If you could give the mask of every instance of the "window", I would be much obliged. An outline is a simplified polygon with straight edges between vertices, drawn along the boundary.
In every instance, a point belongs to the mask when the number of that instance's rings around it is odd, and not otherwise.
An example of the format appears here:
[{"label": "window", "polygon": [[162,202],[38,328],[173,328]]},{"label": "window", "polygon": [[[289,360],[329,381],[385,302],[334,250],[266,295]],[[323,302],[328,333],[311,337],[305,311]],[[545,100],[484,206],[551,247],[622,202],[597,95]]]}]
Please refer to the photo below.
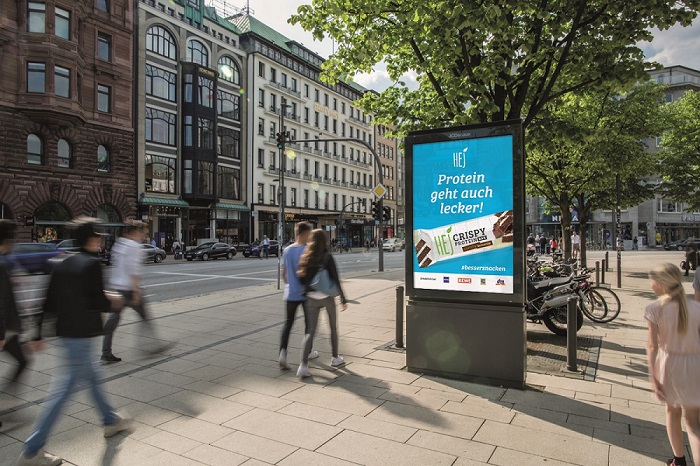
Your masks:
[{"label": "window", "polygon": [[260,183],[258,183],[258,193],[257,191],[258,197],[258,203],[262,204],[263,202],[264,204],[264,184]]},{"label": "window", "polygon": [[213,188],[214,190],[214,164],[211,162],[202,161],[198,161],[198,193],[202,195],[213,195],[214,193]]},{"label": "window", "polygon": [[157,54],[168,58],[174,60],[176,59],[177,49],[172,35],[162,26],[152,26],[147,30],[146,41],[146,49]]},{"label": "window", "polygon": [[287,74],[285,73],[281,73],[281,83],[280,83],[283,87],[287,87]]},{"label": "window", "polygon": [[238,120],[240,119],[240,96],[223,91],[217,89],[217,114],[223,117]]},{"label": "window", "polygon": [[97,0],[97,9],[102,11],[109,12],[110,10],[110,0]]},{"label": "window", "polygon": [[169,72],[151,65],[146,65],[146,94],[149,95],[171,101],[176,101],[176,77],[175,73]]},{"label": "window", "polygon": [[102,145],[99,145],[97,151],[97,168],[99,172],[109,172],[111,163],[110,158],[110,153],[109,149]]},{"label": "window", "polygon": [[214,108],[214,95],[213,91],[214,85],[213,80],[200,76],[198,78],[198,89],[199,93],[198,98],[198,104],[210,108]]},{"label": "window", "polygon": [[308,84],[304,84],[304,97],[309,97],[309,86]]},{"label": "window", "polygon": [[199,0],[188,0],[188,5],[191,6],[196,9],[199,9]]},{"label": "window", "polygon": [[265,165],[265,153],[264,149],[258,149],[258,168],[263,168]]},{"label": "window", "polygon": [[274,139],[276,136],[276,124],[273,120],[271,123],[270,121],[269,132],[269,137]]},{"label": "window", "polygon": [[218,172],[218,197],[227,199],[240,200],[240,169],[223,166],[218,166],[217,170]]},{"label": "window", "polygon": [[304,191],[304,207],[307,208],[308,208],[309,200],[309,191],[310,190],[306,189]]},{"label": "window", "polygon": [[276,196],[277,198],[276,186],[274,185],[270,185],[270,190],[269,203],[274,205],[275,203],[276,205]]},{"label": "window", "polygon": [[214,125],[213,121],[206,119],[202,118],[198,118],[198,147],[202,149],[210,150],[214,150]]},{"label": "window", "polygon": [[46,15],[45,13],[46,7],[44,3],[32,2],[28,2],[28,18],[27,22],[28,26],[28,32],[39,33],[45,33],[46,23]]},{"label": "window", "polygon": [[238,66],[232,58],[228,56],[224,56],[219,59],[218,66],[219,76],[226,81],[231,82],[237,85],[241,84],[240,83],[240,70]]},{"label": "window", "polygon": [[675,213],[680,213],[681,211],[680,205],[676,202],[672,200],[668,199],[659,199],[659,207],[658,212]]},{"label": "window", "polygon": [[310,108],[306,107],[304,109],[304,123],[308,124],[309,120],[309,109]]},{"label": "window", "polygon": [[193,76],[191,74],[187,74],[184,78],[184,84],[185,82],[184,91],[184,99],[186,103],[190,103],[192,102],[193,88],[192,80]]},{"label": "window", "polygon": [[276,152],[274,151],[270,151],[270,169],[275,170],[276,168]]},{"label": "window", "polygon": [[71,156],[71,148],[69,143],[64,139],[59,139],[57,147],[58,151],[58,166],[61,168],[70,168]]},{"label": "window", "polygon": [[277,106],[277,101],[276,97],[277,97],[275,94],[271,93],[270,96],[270,110],[274,112],[276,112]]},{"label": "window", "polygon": [[337,105],[338,103],[337,98],[333,98],[333,110],[337,111]]},{"label": "window", "polygon": [[43,142],[37,135],[33,134],[29,134],[27,138],[27,163],[32,164],[41,165],[43,162]]},{"label": "window", "polygon": [[205,46],[200,42],[196,40],[190,40],[188,44],[187,59],[191,62],[198,64],[202,66],[208,67],[208,52]]},{"label": "window", "polygon": [[324,104],[327,108],[329,105],[329,95],[326,93],[324,93]]},{"label": "window", "polygon": [[175,146],[176,128],[176,115],[172,113],[157,110],[147,107],[146,110],[146,126],[145,131],[146,137],[146,141]]},{"label": "window", "polygon": [[98,38],[97,51],[97,55],[99,59],[107,62],[111,61],[111,36],[107,34],[102,33],[98,33]]},{"label": "window", "polygon": [[66,98],[70,98],[70,70],[66,68],[55,66],[54,69],[54,75],[55,95]]},{"label": "window", "polygon": [[290,204],[293,208],[294,207],[297,205],[297,188],[291,188],[290,191]]},{"label": "window", "polygon": [[314,101],[318,103],[319,101],[319,90],[317,89],[315,89]]},{"label": "window", "polygon": [[265,91],[261,89],[259,89],[258,106],[264,108],[265,102]]},{"label": "window", "polygon": [[277,80],[276,76],[276,69],[271,67],[270,72],[270,80],[272,83],[276,83]]},{"label": "window", "polygon": [[259,63],[258,76],[264,78],[265,76],[265,64],[263,63]]},{"label": "window", "polygon": [[36,93],[45,93],[45,67],[46,67],[44,63],[40,63],[28,62],[27,65],[27,92]]},{"label": "window", "polygon": [[70,12],[61,8],[57,7],[55,9],[55,32],[57,36],[70,41],[71,36],[70,33],[71,24],[70,17],[71,16]]},{"label": "window", "polygon": [[147,192],[154,192],[172,194],[176,194],[175,185],[177,160],[175,158],[145,154],[145,188]]},{"label": "window", "polygon": [[183,190],[185,194],[192,194],[193,190],[192,183],[192,160],[184,160],[183,181]]},{"label": "window", "polygon": [[263,118],[259,118],[258,127],[258,134],[260,135],[264,135],[264,132],[265,122]]},{"label": "window", "polygon": [[193,129],[193,117],[190,115],[186,115],[184,121],[183,129],[184,135],[183,134],[184,139],[183,143],[185,147],[192,147]]},{"label": "window", "polygon": [[295,92],[297,91],[297,79],[295,78],[291,78],[291,82],[290,89]]},{"label": "window", "polygon": [[111,110],[110,100],[111,96],[111,87],[103,85],[98,85],[98,99],[97,105],[98,111],[103,112],[109,113]]},{"label": "window", "polygon": [[236,159],[240,159],[240,132],[236,130],[227,128],[219,127],[218,130],[218,155]]}]

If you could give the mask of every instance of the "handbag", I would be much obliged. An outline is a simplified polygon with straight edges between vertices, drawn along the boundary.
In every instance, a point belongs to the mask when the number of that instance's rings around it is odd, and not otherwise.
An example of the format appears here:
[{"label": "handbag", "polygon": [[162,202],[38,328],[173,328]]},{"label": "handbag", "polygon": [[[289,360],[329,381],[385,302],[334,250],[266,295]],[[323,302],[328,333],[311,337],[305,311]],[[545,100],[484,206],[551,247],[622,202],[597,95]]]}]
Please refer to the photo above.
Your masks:
[{"label": "handbag", "polygon": [[338,285],[334,283],[330,276],[327,269],[322,267],[314,276],[310,284],[310,287],[319,292],[331,297],[335,297],[339,295],[340,291]]}]

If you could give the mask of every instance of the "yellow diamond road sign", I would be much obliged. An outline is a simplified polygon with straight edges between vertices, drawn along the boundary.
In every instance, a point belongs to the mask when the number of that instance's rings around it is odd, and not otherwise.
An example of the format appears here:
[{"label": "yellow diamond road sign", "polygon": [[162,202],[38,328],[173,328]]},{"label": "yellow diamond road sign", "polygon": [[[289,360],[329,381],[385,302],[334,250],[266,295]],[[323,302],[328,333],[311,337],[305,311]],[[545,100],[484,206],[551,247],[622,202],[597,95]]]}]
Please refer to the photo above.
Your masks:
[{"label": "yellow diamond road sign", "polygon": [[372,193],[379,199],[380,199],[386,194],[387,190],[381,183],[379,183],[372,189]]}]

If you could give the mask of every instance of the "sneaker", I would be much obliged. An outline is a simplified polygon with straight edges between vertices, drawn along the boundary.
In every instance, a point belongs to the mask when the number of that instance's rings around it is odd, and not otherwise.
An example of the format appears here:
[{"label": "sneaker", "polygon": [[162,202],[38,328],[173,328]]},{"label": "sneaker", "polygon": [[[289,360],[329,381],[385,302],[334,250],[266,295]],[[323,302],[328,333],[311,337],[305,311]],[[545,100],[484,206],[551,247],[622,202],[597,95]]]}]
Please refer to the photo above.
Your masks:
[{"label": "sneaker", "polygon": [[339,355],[340,356],[334,357],[333,357],[331,362],[331,366],[336,367],[340,366],[345,364],[345,361],[343,357]]},{"label": "sneaker", "polygon": [[109,364],[118,362],[122,361],[122,359],[117,357],[111,353],[107,355],[103,355],[101,358],[101,362],[104,364]]},{"label": "sneaker", "polygon": [[63,461],[61,458],[51,455],[47,453],[41,448],[34,457],[28,458],[24,452],[21,453],[19,458],[16,464],[18,466],[56,466],[61,465]]},{"label": "sneaker", "polygon": [[319,352],[316,350],[312,350],[309,355],[308,358],[310,360],[315,359],[319,357]]},{"label": "sneaker", "polygon": [[130,428],[132,423],[132,419],[127,417],[123,417],[116,415],[117,419],[115,423],[108,425],[104,426],[104,437],[107,438],[111,437],[121,432]]},{"label": "sneaker", "polygon": [[285,370],[289,370],[290,368],[289,364],[287,362],[287,357],[286,359],[287,354],[286,350],[282,349],[283,350],[280,350],[279,360],[279,364],[280,368]]},{"label": "sneaker", "polygon": [[297,372],[297,376],[301,378],[309,377],[312,375],[311,374],[308,368],[308,365],[302,363],[299,367]]}]

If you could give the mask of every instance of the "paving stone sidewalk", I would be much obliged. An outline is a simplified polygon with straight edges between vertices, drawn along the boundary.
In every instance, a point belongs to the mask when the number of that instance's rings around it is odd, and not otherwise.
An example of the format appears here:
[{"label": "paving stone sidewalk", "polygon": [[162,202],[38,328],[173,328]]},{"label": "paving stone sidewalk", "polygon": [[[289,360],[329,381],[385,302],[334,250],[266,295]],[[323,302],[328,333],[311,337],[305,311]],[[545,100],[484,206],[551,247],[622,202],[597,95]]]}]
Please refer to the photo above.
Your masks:
[{"label": "paving stone sidewalk", "polygon": [[[272,285],[257,286],[153,305],[159,338],[177,343],[167,354],[149,359],[137,350],[140,328],[132,311],[125,311],[125,318],[115,337],[115,352],[125,361],[105,367],[105,389],[116,406],[136,418],[134,431],[105,440],[87,391],[82,391],[69,402],[47,445],[47,451],[65,458],[65,463],[83,466],[118,465],[280,465],[284,466],[397,465],[600,465],[660,465],[670,453],[664,427],[664,408],[652,399],[646,379],[645,341],[646,329],[640,309],[653,298],[643,274],[648,265],[639,261],[624,275],[625,286],[619,293],[623,303],[622,315],[613,323],[597,327],[587,322],[581,332],[603,338],[595,382],[529,372],[529,389],[524,391],[445,380],[406,372],[404,354],[383,349],[394,337],[395,281],[383,279],[382,274],[370,273],[345,280],[346,293],[353,302],[339,317],[341,351],[348,364],[338,369],[332,368],[327,320],[323,318],[315,345],[322,355],[311,363],[312,378],[301,382],[292,371],[281,371],[276,361],[283,315],[280,292]],[[49,390],[50,377],[62,364],[53,344],[36,359],[26,382],[9,393],[0,393],[0,466],[13,465]],[[296,370],[303,322],[298,319],[290,343],[290,360]],[[9,358],[1,357],[0,374],[10,373]]]}]

